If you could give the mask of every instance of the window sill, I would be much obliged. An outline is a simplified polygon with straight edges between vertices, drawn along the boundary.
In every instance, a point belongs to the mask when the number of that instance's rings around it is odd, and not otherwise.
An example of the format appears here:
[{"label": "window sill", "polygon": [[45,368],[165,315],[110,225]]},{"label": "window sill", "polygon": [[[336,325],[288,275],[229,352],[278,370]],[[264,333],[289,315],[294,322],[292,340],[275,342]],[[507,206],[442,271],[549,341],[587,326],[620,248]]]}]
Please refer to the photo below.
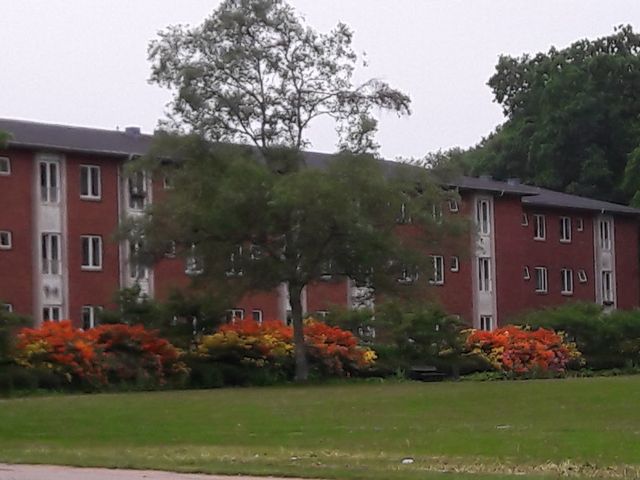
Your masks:
[{"label": "window sill", "polygon": [[433,281],[428,281],[429,285],[436,286],[442,286],[444,285],[444,281],[439,282]]},{"label": "window sill", "polygon": [[572,242],[572,240],[565,240],[561,239],[558,241],[562,244],[571,244]]},{"label": "window sill", "polygon": [[546,237],[533,237],[534,242],[535,241],[539,241],[541,242],[546,241]]},{"label": "window sill", "polygon": [[565,291],[561,291],[561,295],[564,296],[573,296],[574,294],[574,293],[572,290],[571,292]]},{"label": "window sill", "polygon": [[98,202],[102,201],[102,197],[85,196],[81,195],[80,198],[81,200],[86,201]]},{"label": "window sill", "polygon": [[13,247],[11,245],[7,246],[0,245],[0,250],[4,251],[8,251],[13,249]]},{"label": "window sill", "polygon": [[535,293],[539,295],[547,295],[548,293],[548,291],[536,290]]},{"label": "window sill", "polygon": [[81,270],[83,271],[94,272],[98,272],[103,270],[104,269],[100,266],[101,267],[93,266],[81,266]]}]

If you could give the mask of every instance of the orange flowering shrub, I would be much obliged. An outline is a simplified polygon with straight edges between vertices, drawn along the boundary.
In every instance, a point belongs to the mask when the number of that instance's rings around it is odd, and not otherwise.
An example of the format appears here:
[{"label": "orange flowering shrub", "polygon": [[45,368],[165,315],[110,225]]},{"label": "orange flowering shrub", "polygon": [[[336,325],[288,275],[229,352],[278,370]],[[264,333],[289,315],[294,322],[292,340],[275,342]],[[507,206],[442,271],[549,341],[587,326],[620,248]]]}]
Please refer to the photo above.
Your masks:
[{"label": "orange flowering shrub", "polygon": [[180,360],[180,351],[165,339],[159,337],[157,331],[146,330],[142,325],[131,326],[124,324],[105,324],[85,332],[95,338],[96,349],[100,354],[98,358],[102,371],[110,383],[133,382],[143,382],[147,384],[164,385],[170,377],[187,373],[186,368]]},{"label": "orange flowering shrub", "polygon": [[357,338],[349,331],[340,329],[309,318],[304,325],[305,340],[308,348],[308,353],[311,364],[319,368],[323,373],[337,375],[349,375],[365,369],[373,364],[376,357],[375,353],[370,348],[358,346]]},{"label": "orange flowering shrub", "polygon": [[292,329],[279,321],[266,321],[259,323],[253,320],[236,320],[235,322],[221,326],[216,333],[202,337],[197,348],[197,353],[202,357],[217,361],[262,367],[281,367],[291,361],[293,349],[292,338]]},{"label": "orange flowering shrub", "polygon": [[96,361],[97,353],[95,347],[95,333],[91,331],[86,332],[74,328],[69,320],[58,322],[44,322],[39,328],[23,328],[18,334],[16,362],[28,368],[40,368],[49,370],[64,377],[68,382],[77,379],[90,384],[104,383],[104,378]]},{"label": "orange flowering shrub", "polygon": [[484,358],[496,369],[510,376],[523,376],[540,373],[552,373],[557,374],[565,372],[569,362],[580,359],[580,354],[573,343],[566,342],[562,334],[546,329],[529,330],[514,326],[508,326],[491,332],[476,330],[471,331],[467,338],[466,345],[468,353],[479,355]]},{"label": "orange flowering shrub", "polygon": [[46,369],[65,378],[67,382],[86,386],[101,387],[120,383],[143,382],[148,386],[165,384],[169,377],[179,373],[185,373],[185,367],[179,360],[180,352],[167,341],[158,337],[156,332],[146,330],[143,326],[115,325],[103,325],[86,331],[74,328],[69,320],[58,322],[45,322],[37,328],[26,328],[21,330],[18,335],[16,362],[28,368]]},{"label": "orange flowering shrub", "polygon": [[[292,328],[279,321],[266,321],[260,324],[252,320],[240,320],[221,326],[214,335],[203,336],[197,348],[197,353],[204,358],[227,363],[270,368],[292,368],[294,351]],[[322,374],[349,375],[370,366],[375,359],[375,353],[370,349],[358,346],[357,338],[350,332],[312,320],[306,320],[304,331],[310,364]]]}]

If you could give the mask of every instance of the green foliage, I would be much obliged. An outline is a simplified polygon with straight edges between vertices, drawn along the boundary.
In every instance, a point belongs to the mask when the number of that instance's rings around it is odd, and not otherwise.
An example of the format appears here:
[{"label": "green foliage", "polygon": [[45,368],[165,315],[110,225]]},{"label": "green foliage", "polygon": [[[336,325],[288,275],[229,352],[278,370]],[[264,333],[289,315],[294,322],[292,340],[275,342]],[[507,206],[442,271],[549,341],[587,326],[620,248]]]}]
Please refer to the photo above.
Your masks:
[{"label": "green foliage", "polygon": [[[381,363],[392,369],[402,368],[406,369],[416,365],[432,365],[437,366],[457,377],[464,361],[465,339],[463,332],[468,326],[456,316],[449,315],[440,306],[425,304],[409,304],[402,302],[386,302],[376,309],[375,324],[375,349],[379,356]],[[476,365],[475,361],[464,363]],[[382,348],[378,345],[387,345]]]},{"label": "green foliage", "polygon": [[170,340],[172,344],[187,349],[197,334],[212,332],[224,318],[226,310],[230,305],[228,301],[207,292],[193,291],[186,292],[175,291],[170,294],[166,302],[160,302],[141,295],[139,286],[119,290],[115,296],[116,309],[101,311],[98,319],[101,324],[123,323],[130,325],[141,324],[150,329],[158,330],[161,336]]},{"label": "green foliage", "polygon": [[197,28],[171,27],[164,31],[149,45],[149,58],[152,62],[152,82],[175,90],[171,118],[166,124],[171,127],[187,127],[211,140],[234,143],[251,143],[262,149],[284,146],[298,150],[309,145],[305,132],[314,119],[325,116],[337,121],[341,149],[360,152],[376,150],[377,146],[373,138],[378,124],[372,114],[374,109],[382,109],[408,115],[410,99],[384,82],[373,79],[357,85],[353,84],[353,75],[358,58],[351,46],[353,33],[341,22],[329,34],[322,34],[305,25],[302,18],[283,0],[226,0]]},{"label": "green foliage", "polygon": [[465,162],[472,165],[474,173],[488,173],[498,178],[516,177],[536,185],[616,202],[626,203],[639,197],[640,185],[637,147],[640,143],[640,98],[637,94],[640,84],[640,36],[629,26],[620,26],[612,35],[594,40],[580,40],[561,50],[552,47],[547,53],[517,57],[501,56],[489,84],[494,93],[496,101],[502,105],[507,121],[465,156]]},{"label": "green foliage", "polygon": [[527,313],[517,319],[517,323],[534,327],[548,328],[566,333],[568,340],[575,342],[578,349],[583,355],[586,362],[586,367],[594,370],[610,368],[616,368],[640,366],[640,311],[616,311],[609,313],[604,313],[602,307],[593,304],[578,303],[552,308],[544,309]]},{"label": "green foliage", "polygon": [[0,365],[11,363],[13,362],[11,360],[13,356],[15,344],[15,335],[19,328],[30,325],[30,319],[24,316],[18,315],[0,308]]}]

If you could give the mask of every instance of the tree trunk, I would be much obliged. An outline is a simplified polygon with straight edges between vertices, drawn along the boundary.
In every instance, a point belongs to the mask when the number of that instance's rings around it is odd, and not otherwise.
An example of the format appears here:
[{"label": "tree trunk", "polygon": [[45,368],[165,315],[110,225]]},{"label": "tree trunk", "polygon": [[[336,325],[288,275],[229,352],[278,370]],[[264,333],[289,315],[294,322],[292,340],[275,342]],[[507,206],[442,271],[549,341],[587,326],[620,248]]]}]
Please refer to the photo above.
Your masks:
[{"label": "tree trunk", "polygon": [[295,381],[300,382],[305,382],[308,378],[309,372],[309,368],[304,338],[303,323],[302,298],[302,287],[289,284],[289,293],[292,312],[293,333],[295,360]]}]

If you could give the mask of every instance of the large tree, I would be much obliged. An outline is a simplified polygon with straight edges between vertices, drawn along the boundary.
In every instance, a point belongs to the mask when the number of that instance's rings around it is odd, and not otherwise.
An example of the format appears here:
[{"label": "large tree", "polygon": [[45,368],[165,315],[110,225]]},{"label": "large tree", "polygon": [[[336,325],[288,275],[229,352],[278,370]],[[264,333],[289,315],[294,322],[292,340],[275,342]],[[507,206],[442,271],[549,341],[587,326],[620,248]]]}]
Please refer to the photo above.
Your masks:
[{"label": "large tree", "polygon": [[[415,273],[425,266],[425,243],[437,241],[434,227],[431,235],[396,236],[397,220],[412,220],[425,226],[441,226],[440,215],[432,216],[439,192],[423,169],[409,166],[392,168],[364,153],[377,149],[374,138],[377,123],[372,114],[375,108],[409,114],[409,97],[374,79],[354,86],[352,78],[357,58],[351,47],[352,32],[341,23],[329,34],[320,34],[305,25],[282,0],[227,0],[198,28],[171,27],[149,46],[153,67],[152,81],[175,90],[169,118],[163,125],[179,135],[166,135],[139,168],[159,171],[158,175],[171,176],[175,185],[165,199],[152,207],[141,223],[131,228],[130,235],[144,235],[146,250],[157,255],[171,239],[193,267],[196,282],[241,291],[288,285],[293,321],[297,380],[306,380],[308,373],[303,334],[302,290],[319,276],[336,275],[352,278],[361,285],[377,290],[408,283],[428,285],[425,276],[417,283]],[[303,149],[309,146],[306,129],[321,115],[336,120],[341,153],[333,161],[307,162]],[[160,159],[178,158],[177,167]]]},{"label": "large tree", "polygon": [[612,35],[594,40],[580,40],[561,50],[553,48],[546,53],[517,57],[501,56],[489,83],[507,118],[506,122],[465,157],[476,173],[489,173],[499,178],[516,177],[538,185],[613,201],[628,202],[640,189],[640,112],[640,37],[630,26],[618,27]]}]

